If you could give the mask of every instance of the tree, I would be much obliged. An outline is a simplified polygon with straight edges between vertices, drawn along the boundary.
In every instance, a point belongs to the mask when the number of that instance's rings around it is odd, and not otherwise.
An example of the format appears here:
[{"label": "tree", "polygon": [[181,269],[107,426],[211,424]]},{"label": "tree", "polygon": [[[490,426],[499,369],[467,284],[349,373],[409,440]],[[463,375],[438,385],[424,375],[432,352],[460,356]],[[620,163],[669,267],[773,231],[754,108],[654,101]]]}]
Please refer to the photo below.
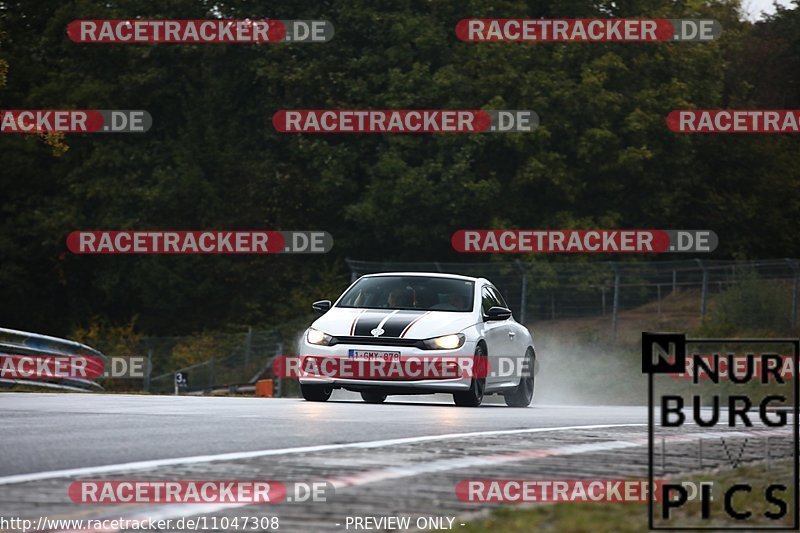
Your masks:
[{"label": "tree", "polygon": [[[790,225],[798,214],[797,139],[789,136],[678,135],[665,128],[664,116],[675,108],[757,107],[796,101],[794,62],[765,61],[756,44],[796,59],[797,9],[786,10],[756,26],[741,20],[736,3],[678,3],[655,0],[616,2],[507,0],[458,2],[337,0],[271,3],[268,12],[246,1],[109,2],[71,0],[36,3],[1,2],[0,23],[7,33],[4,52],[14,69],[3,92],[4,108],[148,109],[155,122],[148,134],[68,135],[69,151],[55,159],[49,146],[9,135],[0,136],[3,170],[0,180],[0,284],[3,288],[2,324],[59,334],[96,316],[121,325],[138,315],[137,325],[146,333],[177,334],[235,324],[262,324],[302,312],[310,295],[330,291],[333,277],[345,285],[347,274],[318,278],[344,259],[466,260],[451,249],[450,236],[455,229],[497,227],[539,228],[618,227],[713,229],[721,237],[717,257],[779,257],[800,255],[800,241]],[[336,243],[330,256],[74,256],[65,251],[65,236],[75,229],[321,229],[332,233]],[[77,18],[134,18],[266,17],[332,20],[336,37],[326,44],[214,45],[97,45],[72,43],[65,35],[66,24]],[[723,37],[714,43],[483,43],[463,43],[454,36],[454,24],[466,16],[715,18],[723,23]],[[277,109],[534,109],[542,124],[533,134],[459,135],[278,134],[270,122]],[[769,79],[790,88],[775,93]]]}]

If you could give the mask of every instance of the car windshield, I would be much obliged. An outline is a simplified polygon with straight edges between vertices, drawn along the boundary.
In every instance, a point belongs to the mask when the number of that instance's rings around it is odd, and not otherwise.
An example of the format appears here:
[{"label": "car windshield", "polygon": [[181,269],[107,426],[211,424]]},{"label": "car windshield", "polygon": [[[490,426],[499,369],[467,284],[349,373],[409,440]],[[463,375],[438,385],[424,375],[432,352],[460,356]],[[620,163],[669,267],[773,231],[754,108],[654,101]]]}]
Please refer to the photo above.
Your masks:
[{"label": "car windshield", "polygon": [[468,312],[473,310],[474,282],[455,278],[413,276],[378,276],[362,278],[346,292],[336,307],[351,308],[386,309]]}]

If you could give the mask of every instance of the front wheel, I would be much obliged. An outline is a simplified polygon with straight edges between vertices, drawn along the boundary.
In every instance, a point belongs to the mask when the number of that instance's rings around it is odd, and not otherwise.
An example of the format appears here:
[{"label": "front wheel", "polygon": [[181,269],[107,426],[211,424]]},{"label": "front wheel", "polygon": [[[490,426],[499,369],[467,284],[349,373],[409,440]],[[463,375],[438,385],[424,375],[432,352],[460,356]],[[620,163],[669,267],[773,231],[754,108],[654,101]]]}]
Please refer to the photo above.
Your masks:
[{"label": "front wheel", "polygon": [[382,394],[378,392],[372,391],[365,391],[361,392],[361,396],[364,402],[368,403],[377,404],[382,403],[386,400],[387,396],[386,394]]},{"label": "front wheel", "polygon": [[[468,407],[478,407],[482,403],[485,387],[485,377],[476,377],[485,373],[480,370],[474,370],[475,376],[472,378],[469,390],[462,392],[457,392],[453,394],[454,402],[457,406]],[[487,355],[486,349],[483,344],[479,344],[476,348],[474,359],[473,369],[483,369],[487,368],[487,363],[486,359]]]},{"label": "front wheel", "polygon": [[534,390],[535,354],[530,347],[526,353],[522,370],[522,376],[519,384],[513,391],[509,392],[504,395],[505,403],[511,407],[528,407],[531,403],[533,398]]},{"label": "front wheel", "polygon": [[333,387],[324,385],[318,385],[302,384],[301,382],[300,387],[302,396],[306,401],[323,402],[327,401],[330,397],[332,393]]}]

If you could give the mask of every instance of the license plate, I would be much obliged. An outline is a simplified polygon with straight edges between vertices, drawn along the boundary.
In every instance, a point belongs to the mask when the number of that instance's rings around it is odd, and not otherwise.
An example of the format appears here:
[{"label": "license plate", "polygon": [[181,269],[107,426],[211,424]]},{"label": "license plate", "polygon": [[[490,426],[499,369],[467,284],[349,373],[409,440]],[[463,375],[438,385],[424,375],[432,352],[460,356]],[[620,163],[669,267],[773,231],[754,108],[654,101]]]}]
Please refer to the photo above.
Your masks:
[{"label": "license plate", "polygon": [[350,349],[348,352],[348,357],[352,359],[367,360],[400,360],[400,351],[382,351],[358,350]]}]

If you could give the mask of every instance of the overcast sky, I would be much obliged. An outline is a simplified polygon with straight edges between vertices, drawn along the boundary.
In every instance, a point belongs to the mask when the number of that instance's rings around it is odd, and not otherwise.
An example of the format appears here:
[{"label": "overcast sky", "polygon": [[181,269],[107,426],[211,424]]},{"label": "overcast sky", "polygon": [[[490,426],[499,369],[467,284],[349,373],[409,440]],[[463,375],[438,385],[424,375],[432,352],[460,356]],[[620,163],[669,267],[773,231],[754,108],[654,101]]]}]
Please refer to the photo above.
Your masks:
[{"label": "overcast sky", "polygon": [[[745,12],[749,14],[749,19],[754,21],[763,18],[763,13],[765,12],[771,14],[775,12],[774,4],[774,0],[742,0],[742,5]],[[789,8],[793,7],[792,0],[777,0],[777,3],[782,6]]]}]

